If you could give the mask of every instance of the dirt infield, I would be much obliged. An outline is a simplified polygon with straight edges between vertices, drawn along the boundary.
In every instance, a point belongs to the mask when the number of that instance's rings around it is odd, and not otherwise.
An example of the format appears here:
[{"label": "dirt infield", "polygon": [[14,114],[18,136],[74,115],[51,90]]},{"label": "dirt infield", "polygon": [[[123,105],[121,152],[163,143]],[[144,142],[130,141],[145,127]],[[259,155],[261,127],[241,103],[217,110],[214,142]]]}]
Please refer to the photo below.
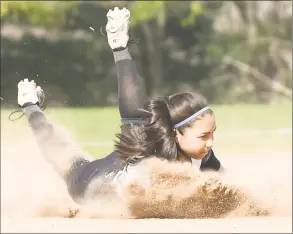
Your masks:
[{"label": "dirt infield", "polygon": [[[146,189],[145,193],[130,199],[130,203],[102,201],[81,211],[76,218],[67,218],[69,209],[73,210],[80,208],[69,197],[64,183],[43,158],[37,148],[34,139],[29,137],[16,139],[10,139],[9,135],[1,136],[1,232],[29,232],[33,233],[40,232],[67,232],[76,233],[87,232],[104,233],[108,232],[137,233],[141,232],[172,233],[182,232],[186,233],[231,232],[278,232],[287,233],[292,232],[292,155],[259,155],[224,157],[220,159],[227,169],[227,173],[222,179],[227,184],[240,186],[246,189],[256,202],[257,209],[264,209],[270,212],[266,217],[251,217],[250,205],[243,204],[237,208],[229,207],[230,210],[226,212],[227,207],[220,203],[221,191],[217,193],[220,197],[214,197],[204,196],[195,193],[193,187],[198,186],[199,181],[206,181],[205,176],[200,179],[185,183],[186,176],[197,179],[197,175],[192,173],[183,166],[180,168],[173,165],[156,165],[151,173],[158,179],[166,175],[174,188],[170,188],[170,184],[155,183],[156,188],[160,191],[168,192],[167,196],[154,192],[153,188]],[[205,202],[203,198],[209,197],[210,218],[206,220],[198,210],[202,210],[202,205],[198,206],[197,198]],[[132,219],[130,213],[137,212],[138,217],[159,216],[165,217],[165,219]],[[175,198],[170,203],[162,202],[171,192]],[[137,205],[147,206],[148,210],[141,210],[137,211]],[[173,180],[172,171],[179,173],[179,179]],[[211,185],[213,191],[218,188],[216,183]],[[236,202],[228,197],[227,203]],[[177,208],[170,210],[170,204]],[[217,209],[219,205],[223,205],[222,210]],[[189,209],[186,199],[191,204]],[[181,216],[190,218],[182,220]],[[223,197],[227,199],[227,191]],[[211,217],[219,215],[217,219]],[[127,209],[132,206],[131,212]],[[142,197],[143,203],[139,202]],[[178,218],[172,220],[167,218]]]},{"label": "dirt infield", "polygon": [[214,219],[193,220],[187,219],[180,219],[172,220],[168,219],[160,220],[156,219],[140,220],[125,220],[109,219],[105,220],[85,219],[36,218],[34,219],[5,219],[1,221],[1,231],[7,233],[17,232],[36,233],[43,233],[47,232],[54,233],[111,233],[191,233],[257,233],[292,233],[292,218],[235,218],[218,220]]}]

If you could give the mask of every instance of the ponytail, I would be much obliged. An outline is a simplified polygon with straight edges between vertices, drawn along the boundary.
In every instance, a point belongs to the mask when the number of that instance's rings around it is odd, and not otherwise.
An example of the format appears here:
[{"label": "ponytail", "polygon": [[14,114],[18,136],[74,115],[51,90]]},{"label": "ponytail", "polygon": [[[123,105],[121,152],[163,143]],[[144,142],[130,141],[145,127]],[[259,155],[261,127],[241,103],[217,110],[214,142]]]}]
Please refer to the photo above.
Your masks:
[{"label": "ponytail", "polygon": [[156,151],[156,155],[161,156],[171,161],[176,160],[177,156],[177,150],[175,134],[172,121],[170,115],[170,111],[168,98],[164,97],[165,98],[159,98],[154,100],[150,102],[149,108],[152,114],[152,117],[150,123],[146,128],[146,130],[148,137],[152,142],[152,146],[153,145]]},{"label": "ponytail", "polygon": [[158,98],[149,102],[148,109],[143,111],[149,113],[149,123],[146,125],[134,125],[130,127],[122,126],[122,133],[115,135],[120,141],[116,141],[115,148],[116,152],[118,152],[120,157],[129,162],[134,163],[142,159],[143,158],[152,156],[161,157],[174,162],[177,158],[177,150],[175,134],[172,121],[170,117],[169,108],[168,98]]}]

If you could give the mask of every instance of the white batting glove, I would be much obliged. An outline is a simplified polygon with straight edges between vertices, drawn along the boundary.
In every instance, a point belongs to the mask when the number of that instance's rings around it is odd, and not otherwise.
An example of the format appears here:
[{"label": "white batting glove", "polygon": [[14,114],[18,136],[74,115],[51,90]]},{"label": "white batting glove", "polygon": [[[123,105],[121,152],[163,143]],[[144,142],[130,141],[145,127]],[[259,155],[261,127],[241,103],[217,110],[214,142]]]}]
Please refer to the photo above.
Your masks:
[{"label": "white batting glove", "polygon": [[118,7],[115,7],[114,10],[109,10],[107,14],[108,22],[107,20],[106,29],[107,35],[109,46],[110,46],[112,50],[122,49],[127,47],[128,42],[129,38],[128,29],[129,31],[130,17],[130,12],[128,9],[124,8],[120,10]]}]

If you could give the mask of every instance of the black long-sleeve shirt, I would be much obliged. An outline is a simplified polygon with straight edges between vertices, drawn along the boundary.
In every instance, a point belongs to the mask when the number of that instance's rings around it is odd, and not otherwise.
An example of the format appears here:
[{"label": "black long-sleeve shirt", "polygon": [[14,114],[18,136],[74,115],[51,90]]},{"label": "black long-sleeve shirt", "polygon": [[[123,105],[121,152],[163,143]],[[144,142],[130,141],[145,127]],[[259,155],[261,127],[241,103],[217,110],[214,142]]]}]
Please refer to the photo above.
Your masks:
[{"label": "black long-sleeve shirt", "polygon": [[[69,140],[55,127],[47,120],[43,112],[35,105],[24,108],[26,114],[30,125],[35,135],[39,145],[45,157],[66,182],[69,193],[74,200],[78,201],[82,200],[89,185],[95,179],[101,178],[106,182],[112,183],[117,176],[124,172],[127,166],[125,162],[114,152],[103,158],[92,161],[85,152],[79,149]],[[138,108],[142,108],[148,101],[142,78],[140,77],[134,62],[131,57],[127,49],[122,51],[114,52],[114,57],[117,70],[119,105],[119,109],[122,121],[122,124],[133,124],[140,123],[141,119],[141,112],[137,111]],[[205,158],[200,163],[200,169],[205,170],[209,169],[219,171],[222,165],[213,153],[212,149]]]}]

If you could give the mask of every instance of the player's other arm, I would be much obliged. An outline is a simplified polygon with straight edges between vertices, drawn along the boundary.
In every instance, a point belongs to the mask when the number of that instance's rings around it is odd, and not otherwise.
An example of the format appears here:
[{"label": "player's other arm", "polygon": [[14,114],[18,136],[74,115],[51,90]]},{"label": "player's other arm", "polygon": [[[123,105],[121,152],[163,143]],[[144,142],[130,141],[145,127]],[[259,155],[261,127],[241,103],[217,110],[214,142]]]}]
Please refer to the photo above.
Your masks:
[{"label": "player's other arm", "polygon": [[215,155],[214,151],[211,149],[207,155],[203,158],[201,166],[201,170],[205,171],[206,170],[212,170],[220,172],[223,172],[224,170],[224,168],[220,161]]}]

